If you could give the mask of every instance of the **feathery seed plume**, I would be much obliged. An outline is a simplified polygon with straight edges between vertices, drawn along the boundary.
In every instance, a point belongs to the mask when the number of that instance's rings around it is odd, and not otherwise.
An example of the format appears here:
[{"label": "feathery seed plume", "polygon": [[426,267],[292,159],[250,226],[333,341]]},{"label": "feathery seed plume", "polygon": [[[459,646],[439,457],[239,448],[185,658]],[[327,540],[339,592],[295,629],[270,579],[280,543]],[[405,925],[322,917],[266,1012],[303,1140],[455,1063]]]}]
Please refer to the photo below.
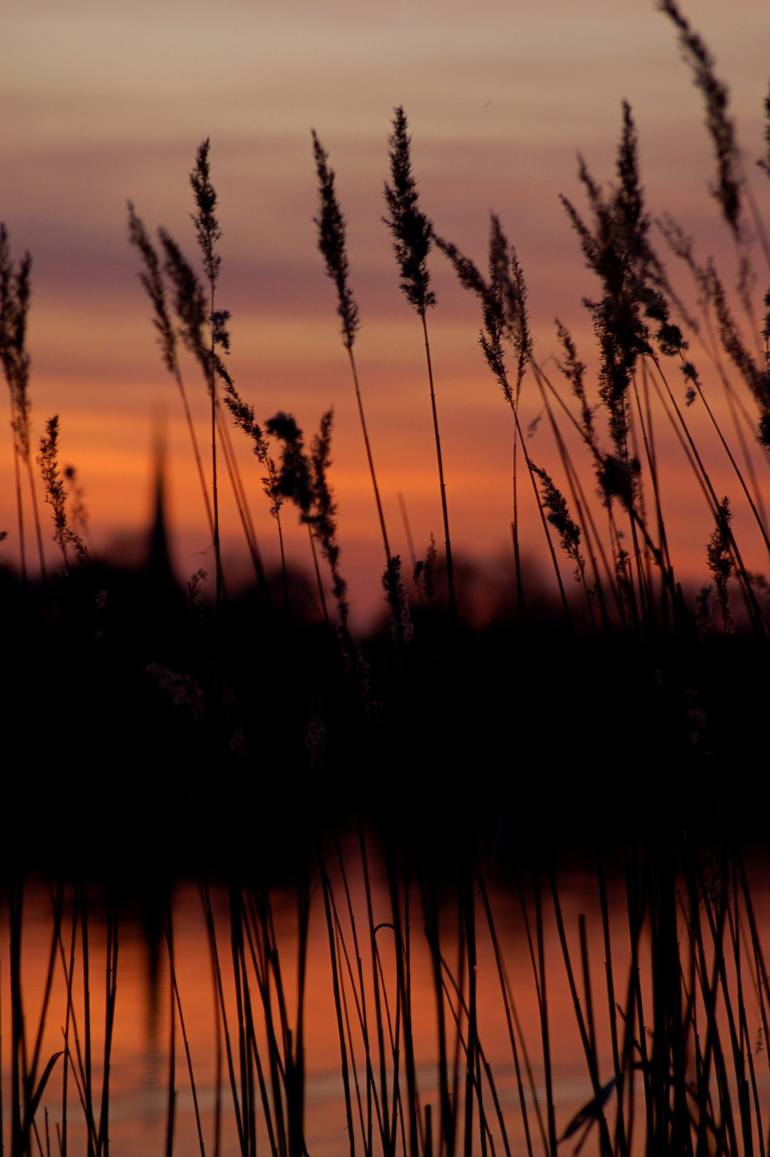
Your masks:
[{"label": "feathery seed plume", "polygon": [[549,523],[558,531],[562,548],[575,565],[575,578],[579,582],[584,579],[585,563],[580,552],[581,530],[571,517],[566,499],[544,468],[539,467],[530,460],[530,465],[533,472],[540,480],[543,506]]},{"label": "feathery seed plume", "polygon": [[331,465],[331,438],[334,413],[331,408],[322,415],[319,431],[314,437],[310,457],[311,461],[314,505],[313,527],[317,534],[332,575],[332,588],[339,609],[341,625],[346,632],[349,616],[349,605],[347,595],[347,584],[339,570],[340,547],[337,541],[336,504],[328,479],[328,472]]},{"label": "feathery seed plume", "polygon": [[282,443],[282,458],[277,480],[278,493],[292,501],[299,507],[303,522],[308,520],[313,503],[313,492],[310,465],[305,448],[303,434],[293,415],[281,411],[277,413],[264,424],[267,433]]},{"label": "feathery seed plume", "polygon": [[728,583],[735,570],[735,562],[732,547],[732,537],[729,527],[733,515],[730,509],[729,498],[725,497],[718,505],[716,515],[716,525],[707,546],[707,565],[714,579],[725,629],[730,631],[732,623],[729,607]]},{"label": "feathery seed plume", "polygon": [[420,591],[426,603],[430,605],[435,600],[436,586],[436,574],[438,562],[438,553],[435,538],[431,532],[427,551],[424,559],[419,559],[415,564],[413,574],[413,581]]},{"label": "feathery seed plume", "polygon": [[67,491],[58,462],[59,415],[55,415],[46,422],[46,434],[41,438],[37,460],[40,467],[46,494],[46,500],[52,507],[54,526],[54,540],[62,551],[65,567],[69,568],[68,547],[73,547],[78,562],[85,563],[88,559],[88,552],[81,538],[69,524],[66,511]]},{"label": "feathery seed plume", "polygon": [[734,124],[728,113],[729,102],[727,86],[715,75],[713,58],[700,36],[694,31],[674,0],[658,0],[660,10],[668,15],[678,30],[681,49],[693,72],[695,84],[704,98],[706,110],[706,123],[714,150],[717,168],[717,181],[711,188],[712,194],[721,206],[723,215],[737,241],[742,237],[741,219],[743,186],[744,182]]},{"label": "feathery seed plume", "polygon": [[270,512],[274,519],[278,517],[283,500],[283,496],[278,487],[275,464],[270,454],[267,440],[261,427],[256,420],[254,408],[242,398],[231,379],[225,381],[224,402],[232,415],[235,425],[243,431],[252,443],[253,451],[260,463],[267,472],[262,478],[263,491],[270,502]]},{"label": "feathery seed plume", "polygon": [[305,447],[303,433],[293,415],[280,411],[265,423],[266,431],[282,443],[282,457],[277,479],[277,488],[280,494],[293,501],[300,511],[300,522],[309,525],[318,540],[332,576],[332,588],[338,607],[341,631],[347,639],[348,633],[349,605],[347,595],[347,584],[339,570],[340,548],[337,540],[336,505],[328,479],[333,419],[333,409],[322,414],[319,432],[314,438],[309,453]]},{"label": "feathery seed plume", "polygon": [[166,230],[161,227],[159,236],[165,257],[165,269],[174,289],[174,306],[179,323],[179,332],[186,347],[198,360],[208,385],[211,390],[210,352],[206,345],[204,334],[208,313],[205,295],[200,279],[184,256],[179,246]]},{"label": "feathery seed plume", "polygon": [[402,106],[394,110],[392,131],[389,137],[391,184],[385,183],[385,196],[389,212],[383,219],[393,235],[393,248],[401,274],[400,286],[410,304],[422,315],[437,301],[430,287],[430,276],[426,260],[430,251],[433,231],[429,218],[419,209],[417,187],[412,171],[407,119]]},{"label": "feathery seed plume", "polygon": [[216,214],[217,194],[211,182],[209,157],[210,139],[206,138],[198,147],[195,165],[189,176],[198,212],[192,216],[198,242],[201,250],[206,276],[212,286],[216,285],[221,265],[221,259],[216,250],[216,244],[221,238],[221,232]]},{"label": "feathery seed plume", "polygon": [[[724,288],[712,262],[709,262],[707,269],[709,280],[710,296],[718,323],[721,342],[726,353],[742,376],[760,409],[759,440],[765,447],[770,447],[770,363],[761,368],[745,344],[728,304]],[[770,322],[766,328],[770,334]]]},{"label": "feathery seed plume", "polygon": [[589,226],[566,197],[560,198],[578,235],[587,265],[601,281],[602,298],[584,301],[591,315],[600,351],[599,395],[607,410],[614,454],[606,457],[598,476],[606,500],[617,495],[625,503],[634,498],[636,469],[629,456],[629,391],[639,358],[653,353],[648,320],[656,324],[654,337],[663,355],[681,354],[687,347],[679,328],[670,322],[668,302],[661,288],[666,278],[649,242],[650,221],[645,209],[639,172],[637,135],[629,104],[624,101],[622,130],[616,165],[619,185],[607,194],[592,177],[582,157],[579,162],[579,177],[584,187],[593,219]]},{"label": "feathery seed plume", "polygon": [[86,504],[86,494],[85,489],[81,481],[76,467],[70,464],[64,467],[63,474],[68,486],[70,501],[71,522],[73,528],[85,541],[88,534],[88,510]]},{"label": "feathery seed plume", "polygon": [[11,397],[11,422],[17,452],[25,463],[29,462],[30,448],[30,407],[28,391],[29,383],[30,358],[26,345],[26,334],[29,308],[31,257],[27,251],[15,269],[11,256],[7,230],[4,224],[0,224],[0,357]]},{"label": "feathery seed plume", "polygon": [[557,334],[564,353],[563,360],[557,362],[560,370],[571,386],[574,394],[580,405],[581,421],[583,432],[589,444],[595,444],[596,438],[593,410],[588,402],[585,386],[585,378],[586,366],[579,359],[575,342],[566,326],[557,318],[555,323],[557,328]]},{"label": "feathery seed plume", "polygon": [[316,132],[312,129],[312,139],[319,189],[320,211],[314,222],[318,229],[318,247],[325,260],[326,272],[336,286],[338,298],[338,311],[341,321],[343,339],[346,349],[352,350],[356,333],[360,325],[358,309],[349,284],[349,268],[346,249],[346,224],[336,196],[335,187],[335,174],[328,164],[328,154],[321,144]]},{"label": "feathery seed plume", "polygon": [[389,559],[382,578],[382,582],[390,612],[390,623],[391,631],[398,643],[409,642],[413,635],[413,627],[407,594],[403,581],[400,555],[396,555]]},{"label": "feathery seed plume", "polygon": [[138,250],[143,262],[143,268],[139,274],[139,279],[149,298],[153,309],[153,323],[158,333],[158,338],[164,364],[171,375],[178,374],[177,343],[173,325],[169,316],[159,257],[148,235],[142,220],[136,213],[133,204],[130,200],[128,204],[129,220],[129,240]]}]

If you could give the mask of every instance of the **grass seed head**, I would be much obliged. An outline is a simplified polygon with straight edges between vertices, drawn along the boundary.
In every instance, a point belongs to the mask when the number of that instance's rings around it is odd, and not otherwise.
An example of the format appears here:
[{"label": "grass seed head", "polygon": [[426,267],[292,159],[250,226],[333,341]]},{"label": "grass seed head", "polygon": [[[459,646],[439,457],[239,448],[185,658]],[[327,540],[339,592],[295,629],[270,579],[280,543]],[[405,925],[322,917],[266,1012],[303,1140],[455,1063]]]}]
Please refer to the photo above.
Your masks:
[{"label": "grass seed head", "polygon": [[128,204],[129,220],[129,241],[139,252],[143,265],[138,278],[150,300],[153,311],[153,322],[158,334],[158,339],[164,364],[170,373],[174,375],[178,374],[177,343],[176,334],[169,314],[162,274],[161,263],[155,248],[150,240],[142,220],[136,213],[133,205],[130,200]]},{"label": "grass seed head", "polygon": [[701,37],[694,31],[674,0],[659,0],[659,8],[671,19],[678,31],[681,50],[686,61],[691,67],[695,84],[703,97],[706,113],[706,126],[712,141],[717,169],[716,181],[711,187],[711,193],[720,205],[723,216],[736,239],[742,239],[742,202],[744,181],[734,124],[729,114],[729,99],[727,87],[715,74],[713,58]]},{"label": "grass seed head", "polygon": [[417,186],[412,172],[410,140],[404,107],[399,106],[394,111],[392,129],[389,139],[391,184],[385,183],[385,196],[389,215],[382,219],[392,233],[394,251],[401,275],[400,286],[410,304],[422,315],[437,302],[431,287],[427,259],[432,244],[433,228],[430,219],[420,210]]},{"label": "grass seed head", "polygon": [[346,223],[337,199],[335,188],[335,175],[328,163],[328,154],[322,146],[316,132],[311,131],[318,183],[320,208],[318,217],[313,218],[318,230],[318,247],[324,258],[327,273],[335,285],[338,297],[338,313],[341,320],[343,342],[348,350],[352,350],[356,334],[360,325],[358,308],[349,285],[349,269],[346,245]]},{"label": "grass seed head", "polygon": [[218,279],[221,266],[221,258],[216,251],[216,246],[221,237],[221,232],[216,214],[217,194],[211,181],[209,156],[210,150],[210,141],[207,137],[197,148],[195,164],[190,174],[190,180],[194,195],[197,211],[192,218],[202,258],[205,273],[213,292]]}]

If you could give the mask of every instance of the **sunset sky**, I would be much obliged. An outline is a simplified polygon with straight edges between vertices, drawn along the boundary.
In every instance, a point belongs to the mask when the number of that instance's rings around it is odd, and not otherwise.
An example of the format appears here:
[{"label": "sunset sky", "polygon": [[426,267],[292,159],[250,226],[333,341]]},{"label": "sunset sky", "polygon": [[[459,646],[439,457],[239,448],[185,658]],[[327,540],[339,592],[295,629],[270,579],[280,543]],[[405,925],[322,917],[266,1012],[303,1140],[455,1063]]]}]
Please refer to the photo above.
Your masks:
[{"label": "sunset sky", "polygon": [[[221,304],[233,312],[231,372],[261,418],[287,408],[310,434],[330,403],[337,409],[334,471],[345,565],[360,610],[379,600],[377,527],[332,292],[315,245],[316,188],[310,141],[312,125],[329,151],[348,228],[351,280],[361,308],[360,368],[386,509],[396,548],[407,554],[397,495],[404,495],[419,552],[441,525],[419,324],[400,294],[383,215],[389,124],[394,104],[407,109],[423,206],[442,233],[483,261],[490,208],[498,211],[525,267],[539,357],[556,353],[552,321],[557,314],[575,330],[584,358],[590,353],[590,328],[580,297],[595,290],[557,197],[561,191],[580,201],[575,156],[580,149],[598,178],[611,178],[623,97],[632,103],[640,134],[642,167],[651,209],[672,211],[698,239],[701,252],[731,256],[708,185],[713,165],[701,105],[669,23],[648,0],[544,0],[540,3],[452,0],[375,5],[350,2],[139,0],[129,6],[94,0],[10,0],[3,7],[1,220],[8,226],[14,253],[33,252],[32,400],[35,435],[51,413],[60,413],[63,461],[76,464],[86,489],[93,548],[127,552],[147,520],[152,430],[163,415],[168,430],[170,507],[179,577],[214,566],[177,397],[161,366],[126,229],[126,199],[131,198],[149,227],[165,224],[192,255],[190,169],[199,140],[209,135],[223,232]],[[478,561],[507,560],[510,550],[511,419],[477,349],[477,306],[456,288],[441,256],[431,259],[439,305],[430,317],[456,551]],[[767,0],[691,0],[684,9],[713,50],[726,81],[753,183],[767,205],[767,182],[752,164],[762,149],[762,102],[767,89]],[[698,572],[710,529],[706,511],[667,430],[658,432],[668,487],[666,513],[684,572]],[[10,431],[0,440],[0,528],[9,530],[4,557],[16,561]],[[241,460],[264,553],[274,555],[274,531],[259,485],[259,466],[244,445]],[[752,565],[762,559],[738,501],[737,488],[699,417],[692,415],[722,491],[735,495],[738,529],[745,528]],[[236,516],[226,501],[223,539],[234,570],[242,551]],[[553,464],[551,438],[543,422],[528,444],[533,459]],[[190,366],[188,381],[204,436],[206,391]],[[541,555],[539,531],[530,516],[521,533],[527,554]],[[291,559],[304,566],[306,541],[292,530]],[[540,412],[532,382],[523,402],[527,422]]]}]

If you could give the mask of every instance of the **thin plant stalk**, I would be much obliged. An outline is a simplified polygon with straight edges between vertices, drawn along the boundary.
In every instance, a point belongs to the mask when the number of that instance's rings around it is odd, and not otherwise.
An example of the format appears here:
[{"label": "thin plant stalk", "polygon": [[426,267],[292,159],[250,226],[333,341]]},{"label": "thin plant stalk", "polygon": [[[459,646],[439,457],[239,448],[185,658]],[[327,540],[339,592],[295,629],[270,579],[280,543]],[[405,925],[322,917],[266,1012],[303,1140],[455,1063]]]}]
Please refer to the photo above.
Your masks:
[{"label": "thin plant stalk", "polygon": [[220,406],[218,406],[217,421],[222,450],[233,495],[255,574],[256,581],[263,595],[266,593],[266,579],[262,557],[236,455],[232,443],[229,430]]},{"label": "thin plant stalk", "polygon": [[391,184],[385,184],[385,196],[390,215],[383,219],[393,235],[393,246],[401,277],[400,286],[408,302],[415,310],[420,320],[425,354],[440,492],[450,613],[453,621],[457,620],[456,591],[442,446],[438,415],[431,349],[427,321],[427,310],[435,304],[436,298],[431,288],[427,259],[433,240],[433,226],[419,207],[417,185],[412,173],[410,141],[405,111],[400,106],[394,110],[392,131],[389,138]]},{"label": "thin plant stalk", "polygon": [[451,539],[442,446],[435,389],[431,351],[426,314],[424,308],[420,313],[420,317],[424,346],[429,389],[441,502],[445,549],[450,612],[453,618],[457,618],[457,606],[454,568]]},{"label": "thin plant stalk", "polygon": [[211,488],[213,531],[213,543],[215,555],[215,595],[217,612],[221,612],[223,597],[223,578],[221,554],[218,467],[217,413],[219,402],[218,392],[217,347],[221,343],[227,350],[230,341],[223,334],[228,314],[216,313],[216,291],[221,264],[217,248],[221,232],[216,214],[217,194],[211,181],[209,157],[210,141],[206,138],[197,149],[195,166],[190,174],[190,182],[193,190],[197,211],[193,218],[208,288],[208,326],[209,342],[206,363],[210,410],[211,469]]}]

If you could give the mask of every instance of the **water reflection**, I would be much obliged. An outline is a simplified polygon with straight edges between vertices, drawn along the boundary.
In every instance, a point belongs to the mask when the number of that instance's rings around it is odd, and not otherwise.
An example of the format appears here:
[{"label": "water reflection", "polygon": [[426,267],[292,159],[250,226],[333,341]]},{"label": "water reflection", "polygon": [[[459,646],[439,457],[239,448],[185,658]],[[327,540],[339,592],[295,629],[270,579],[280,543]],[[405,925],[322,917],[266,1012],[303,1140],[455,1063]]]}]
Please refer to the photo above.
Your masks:
[{"label": "water reflection", "polygon": [[[2,1033],[4,1134],[10,1153],[25,1152],[25,1110],[44,1082],[29,1131],[30,1152],[228,1154],[271,1151],[333,1157],[348,1152],[548,1153],[600,1088],[604,1113],[591,1112],[564,1145],[571,1152],[585,1136],[585,1152],[649,1152],[651,1132],[674,1129],[683,1104],[692,1137],[721,1127],[740,1149],[746,1137],[759,1138],[768,1114],[767,985],[761,958],[770,928],[770,878],[764,868],[752,868],[751,909],[733,862],[700,866],[691,878],[678,872],[671,896],[662,895],[660,872],[608,880],[604,913],[595,872],[492,882],[489,875],[445,881],[404,876],[370,854],[364,864],[354,841],[298,886],[270,890],[184,884],[150,914],[99,893],[38,881],[10,891],[2,920]],[[649,1090],[665,1064],[663,1101]],[[110,1039],[111,996],[115,980],[114,1022]],[[13,1088],[22,1107],[13,1120]]]}]

